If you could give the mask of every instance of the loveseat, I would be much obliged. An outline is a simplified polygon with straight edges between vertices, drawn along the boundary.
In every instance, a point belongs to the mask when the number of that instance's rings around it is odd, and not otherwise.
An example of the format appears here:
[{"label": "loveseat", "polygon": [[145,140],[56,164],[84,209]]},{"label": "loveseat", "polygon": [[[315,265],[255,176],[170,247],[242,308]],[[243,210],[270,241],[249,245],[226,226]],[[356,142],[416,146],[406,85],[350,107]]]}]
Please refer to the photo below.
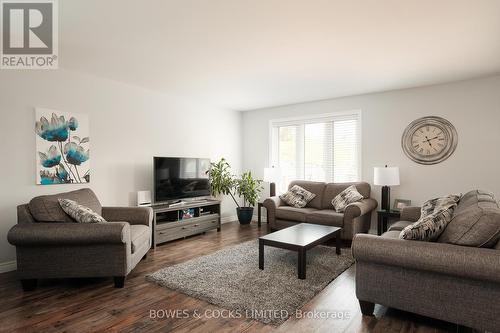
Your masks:
[{"label": "loveseat", "polygon": [[[17,273],[25,290],[33,290],[36,286],[37,279],[52,278],[114,277],[115,287],[123,287],[126,276],[147,253],[151,246],[152,209],[147,207],[102,207],[93,191],[87,188],[69,192],[32,198],[31,203],[18,206],[18,224],[11,228],[8,234],[8,241],[16,246],[17,266]],[[108,222],[94,223],[77,223],[59,207],[58,199],[69,199],[90,208],[95,212],[103,216]]]},{"label": "loveseat", "polygon": [[486,192],[476,190],[469,192],[462,197],[454,211],[451,221],[446,227],[436,242],[398,239],[402,229],[420,218],[420,207],[411,207],[403,208],[400,221],[392,225],[387,232],[380,236],[359,234],[355,236],[352,246],[352,252],[356,262],[356,292],[363,314],[372,315],[375,303],[481,330],[500,332],[500,208],[494,197]]},{"label": "loveseat", "polygon": [[[334,226],[342,228],[341,237],[350,241],[356,233],[367,233],[370,227],[372,211],[376,209],[378,202],[370,197],[371,186],[365,182],[339,183],[330,183],[307,181],[293,181],[289,184],[289,188],[297,185],[317,195],[303,208],[297,208],[288,205],[278,196],[268,198],[262,203],[267,210],[267,220],[270,228],[273,230],[285,228],[300,223],[309,223]],[[331,202],[336,196],[351,185],[355,185],[359,193],[365,198],[358,202],[350,204],[342,213],[336,212]]]}]

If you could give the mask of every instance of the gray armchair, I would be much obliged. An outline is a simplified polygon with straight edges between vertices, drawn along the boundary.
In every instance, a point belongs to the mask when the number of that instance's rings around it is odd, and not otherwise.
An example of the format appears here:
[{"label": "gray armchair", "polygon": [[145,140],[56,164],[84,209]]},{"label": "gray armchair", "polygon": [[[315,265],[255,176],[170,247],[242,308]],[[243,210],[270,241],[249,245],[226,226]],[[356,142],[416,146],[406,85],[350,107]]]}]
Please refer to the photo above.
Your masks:
[{"label": "gray armchair", "polygon": [[[125,278],[130,272],[147,253],[151,246],[152,210],[147,207],[102,207],[94,193],[89,188],[76,191],[34,198],[27,204],[18,206],[18,224],[8,232],[8,241],[16,246],[17,272],[24,290],[36,289],[37,279],[48,278],[103,277],[114,276],[115,287],[123,287]],[[58,205],[58,198],[68,198],[89,207],[104,217],[109,222],[85,224],[73,222]]]}]

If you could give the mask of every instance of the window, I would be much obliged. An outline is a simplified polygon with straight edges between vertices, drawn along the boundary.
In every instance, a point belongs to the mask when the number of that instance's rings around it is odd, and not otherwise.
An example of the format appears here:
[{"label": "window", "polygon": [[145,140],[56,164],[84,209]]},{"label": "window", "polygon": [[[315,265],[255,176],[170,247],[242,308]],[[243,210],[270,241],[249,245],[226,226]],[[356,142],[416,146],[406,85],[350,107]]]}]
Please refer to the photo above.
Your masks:
[{"label": "window", "polygon": [[298,179],[329,182],[347,182],[360,180],[361,133],[361,111],[353,111],[353,112],[325,115],[307,118],[278,120],[271,121],[271,164],[281,168],[281,180],[278,185],[280,191],[285,192],[290,181]]}]

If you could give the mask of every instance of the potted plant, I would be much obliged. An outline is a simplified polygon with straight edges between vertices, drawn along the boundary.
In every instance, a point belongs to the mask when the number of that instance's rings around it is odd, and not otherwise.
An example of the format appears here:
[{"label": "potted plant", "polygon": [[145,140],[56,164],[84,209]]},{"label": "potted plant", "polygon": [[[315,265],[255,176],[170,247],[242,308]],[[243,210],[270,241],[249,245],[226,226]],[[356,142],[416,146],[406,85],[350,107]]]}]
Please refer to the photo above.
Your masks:
[{"label": "potted plant", "polygon": [[235,180],[235,187],[237,194],[243,198],[243,206],[238,206],[237,211],[238,219],[241,224],[246,224],[250,223],[253,215],[254,206],[256,205],[259,197],[259,195],[263,188],[261,184],[262,180],[254,179],[250,171],[242,173],[241,178]]},{"label": "potted plant", "polygon": [[[221,160],[215,163],[211,163],[211,167],[208,172],[210,177],[209,179],[212,196],[226,195],[230,195],[232,199],[235,203],[239,222],[242,224],[250,224],[253,214],[253,207],[257,202],[260,192],[262,191],[261,180],[254,179],[252,175],[249,171],[242,174],[241,178],[235,178],[231,173],[229,164],[223,157]],[[234,194],[241,196],[243,199],[243,206],[241,206],[235,198]]]}]

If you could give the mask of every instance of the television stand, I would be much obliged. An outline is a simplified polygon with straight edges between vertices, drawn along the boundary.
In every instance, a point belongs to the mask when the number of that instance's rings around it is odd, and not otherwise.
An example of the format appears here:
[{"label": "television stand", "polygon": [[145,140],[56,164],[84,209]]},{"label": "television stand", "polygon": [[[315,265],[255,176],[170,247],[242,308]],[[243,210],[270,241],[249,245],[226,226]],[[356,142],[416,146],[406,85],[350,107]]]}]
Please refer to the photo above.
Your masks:
[{"label": "television stand", "polygon": [[153,212],[153,247],[155,248],[159,244],[197,234],[203,233],[210,230],[217,229],[218,233],[221,229],[221,202],[218,200],[206,199],[202,201],[186,202],[181,201],[175,204],[161,204],[152,206]]}]

